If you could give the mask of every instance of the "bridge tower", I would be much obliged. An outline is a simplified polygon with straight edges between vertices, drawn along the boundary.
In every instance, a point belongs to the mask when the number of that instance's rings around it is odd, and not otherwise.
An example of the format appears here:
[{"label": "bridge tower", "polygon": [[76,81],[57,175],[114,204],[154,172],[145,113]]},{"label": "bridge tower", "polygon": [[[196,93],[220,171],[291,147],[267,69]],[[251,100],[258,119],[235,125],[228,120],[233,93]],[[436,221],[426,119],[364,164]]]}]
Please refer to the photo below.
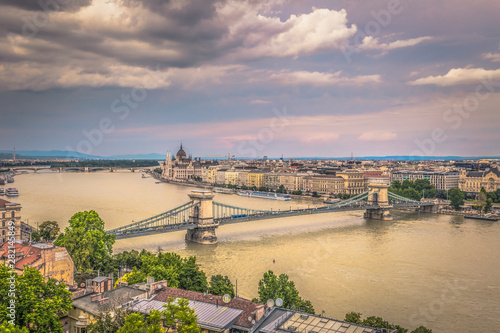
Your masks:
[{"label": "bridge tower", "polygon": [[199,190],[194,190],[188,195],[196,205],[191,208],[190,213],[189,221],[196,224],[195,229],[188,229],[185,238],[186,240],[202,244],[217,244],[217,238],[214,230],[218,227],[218,223],[214,221],[213,214],[213,200],[214,195],[211,191]]},{"label": "bridge tower", "polygon": [[390,213],[390,208],[393,208],[389,203],[388,193],[388,189],[389,185],[382,183],[368,183],[369,194],[375,193],[369,197],[368,197],[367,201],[369,205],[378,205],[378,208],[372,208],[365,210],[364,217],[368,219],[387,220],[394,220]]}]

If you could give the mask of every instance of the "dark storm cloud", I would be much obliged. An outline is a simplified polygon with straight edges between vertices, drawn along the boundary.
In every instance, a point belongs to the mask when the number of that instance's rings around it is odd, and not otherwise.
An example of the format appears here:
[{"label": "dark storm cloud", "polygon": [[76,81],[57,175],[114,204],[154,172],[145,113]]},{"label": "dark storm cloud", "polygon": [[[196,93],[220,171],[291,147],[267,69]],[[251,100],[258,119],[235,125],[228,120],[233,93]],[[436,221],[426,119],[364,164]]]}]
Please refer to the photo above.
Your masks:
[{"label": "dark storm cloud", "polygon": [[73,12],[90,5],[92,2],[92,0],[3,0],[0,2],[0,6],[6,6],[19,8],[24,10],[33,11],[52,11]]},{"label": "dark storm cloud", "polygon": [[[497,1],[468,2],[453,0],[400,0],[405,7],[375,34],[370,45],[366,45],[347,62],[338,44],[346,41],[354,45],[353,37],[356,32],[366,33],[366,24],[376,20],[373,14],[387,9],[389,0],[358,1],[337,0],[293,1],[185,0],[112,0],[76,1],[61,14],[49,13],[47,24],[41,26],[33,37],[23,37],[22,30],[26,20],[43,13],[34,1],[0,1],[0,97],[3,103],[0,118],[9,122],[9,135],[1,140],[10,144],[30,136],[37,126],[44,127],[35,141],[45,143],[45,148],[64,148],[65,144],[73,146],[82,138],[82,129],[91,130],[104,117],[109,117],[130,141],[140,138],[142,144],[178,139],[191,127],[210,146],[220,135],[203,126],[203,122],[220,122],[221,128],[231,127],[247,136],[259,132],[258,120],[270,118],[273,108],[287,106],[293,114],[312,124],[300,135],[307,141],[297,144],[297,152],[317,145],[315,141],[331,144],[336,140],[332,133],[347,131],[369,132],[363,139],[362,149],[369,149],[369,138],[398,138],[399,145],[412,147],[415,135],[424,138],[433,123],[420,114],[428,109],[441,110],[456,102],[448,99],[437,107],[435,101],[466,93],[468,86],[447,86],[444,93],[434,86],[408,84],[408,82],[434,82],[454,68],[472,67],[493,70],[499,67],[494,61],[500,44],[500,26],[496,23]],[[147,91],[147,96],[124,122],[118,121],[111,107],[114,100],[140,87],[150,68],[158,68],[163,77],[158,87]],[[405,126],[419,124],[419,129],[405,135],[391,114],[384,112],[395,109],[400,113],[398,120]],[[372,116],[370,124],[325,128],[338,117],[353,124]],[[53,137],[66,137],[67,128],[72,130],[71,139],[60,147],[52,147],[59,141]],[[355,151],[360,133],[345,132],[339,139],[350,137]],[[121,144],[119,136],[112,139],[118,150],[141,149],[138,145],[129,147]],[[230,140],[242,140],[238,133],[223,135]],[[484,105],[484,114],[494,116],[494,112]],[[11,41],[7,34],[19,35],[19,39]],[[247,130],[247,121],[254,121],[254,126]],[[375,121],[380,132],[370,127]],[[413,120],[408,125],[406,114]],[[286,138],[292,140],[296,133]]]}]

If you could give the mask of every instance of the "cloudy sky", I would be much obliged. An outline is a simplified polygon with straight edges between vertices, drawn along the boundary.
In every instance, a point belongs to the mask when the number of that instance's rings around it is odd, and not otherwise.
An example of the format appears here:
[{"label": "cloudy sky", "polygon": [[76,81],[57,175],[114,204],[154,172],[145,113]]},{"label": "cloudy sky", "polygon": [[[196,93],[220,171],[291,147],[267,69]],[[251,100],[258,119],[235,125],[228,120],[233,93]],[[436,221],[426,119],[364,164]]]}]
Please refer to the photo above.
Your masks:
[{"label": "cloudy sky", "polygon": [[133,0],[0,0],[0,149],[76,150],[94,155],[106,155],[176,151],[181,140],[188,153],[198,156],[230,153],[240,157],[263,156],[323,156],[410,155],[500,155],[500,27],[499,23],[500,3],[496,0],[370,0],[291,1]]}]

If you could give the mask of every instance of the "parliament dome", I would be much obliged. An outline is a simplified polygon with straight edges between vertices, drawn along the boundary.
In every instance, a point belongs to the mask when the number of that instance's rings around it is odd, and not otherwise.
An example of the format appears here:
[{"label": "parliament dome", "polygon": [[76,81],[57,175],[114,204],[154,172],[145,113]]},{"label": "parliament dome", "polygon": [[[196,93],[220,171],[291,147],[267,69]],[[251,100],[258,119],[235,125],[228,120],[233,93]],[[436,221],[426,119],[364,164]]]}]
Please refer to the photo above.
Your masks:
[{"label": "parliament dome", "polygon": [[176,158],[179,159],[186,158],[187,155],[186,154],[182,147],[182,144],[181,144],[179,149],[176,155]]}]

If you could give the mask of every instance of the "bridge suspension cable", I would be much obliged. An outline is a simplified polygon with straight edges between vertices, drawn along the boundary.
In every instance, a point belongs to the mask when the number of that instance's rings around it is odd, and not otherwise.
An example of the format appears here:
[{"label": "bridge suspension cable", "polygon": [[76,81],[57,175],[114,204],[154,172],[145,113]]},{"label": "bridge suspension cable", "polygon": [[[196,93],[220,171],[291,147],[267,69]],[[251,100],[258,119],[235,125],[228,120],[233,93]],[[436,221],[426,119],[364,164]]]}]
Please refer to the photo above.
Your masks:
[{"label": "bridge suspension cable", "polygon": [[379,192],[379,190],[378,190],[371,193],[368,191],[364,192],[353,197],[337,203],[325,206],[327,207],[325,208],[331,209],[335,208],[353,204],[360,201],[364,200],[373,195]]},{"label": "bridge suspension cable", "polygon": [[257,210],[245,208],[238,207],[220,203],[213,201],[213,211],[214,219],[218,219],[230,217],[236,215],[244,215],[269,214],[273,211],[261,210]]},{"label": "bridge suspension cable", "polygon": [[389,198],[391,198],[395,200],[401,201],[409,203],[413,203],[420,204],[420,202],[415,200],[410,199],[396,194],[389,191],[388,190],[388,194]]},{"label": "bridge suspension cable", "polygon": [[146,228],[151,227],[166,225],[178,224],[182,224],[186,223],[189,219],[189,213],[191,208],[198,205],[198,204],[191,201],[180,206],[163,213],[154,216],[146,219],[107,231],[111,234],[116,234],[125,232],[130,231],[135,231]]}]

